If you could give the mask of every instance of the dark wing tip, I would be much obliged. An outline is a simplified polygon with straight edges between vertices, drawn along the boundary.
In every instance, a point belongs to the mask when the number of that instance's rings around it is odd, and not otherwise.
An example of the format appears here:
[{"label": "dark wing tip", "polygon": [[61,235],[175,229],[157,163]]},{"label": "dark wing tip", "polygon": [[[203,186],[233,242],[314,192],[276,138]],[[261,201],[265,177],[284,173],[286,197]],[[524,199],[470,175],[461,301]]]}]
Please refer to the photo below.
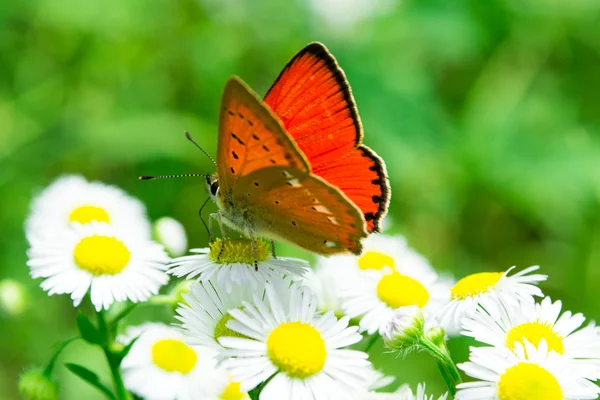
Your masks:
[{"label": "dark wing tip", "polygon": [[375,170],[378,176],[378,183],[381,193],[378,197],[378,201],[377,203],[378,207],[375,213],[370,212],[365,214],[365,219],[368,221],[372,221],[373,227],[367,232],[372,233],[376,233],[380,232],[380,222],[387,213],[391,197],[391,190],[385,163],[382,158],[378,156],[375,152],[365,145],[361,145],[359,148],[363,154],[363,156],[370,158],[374,162]]}]

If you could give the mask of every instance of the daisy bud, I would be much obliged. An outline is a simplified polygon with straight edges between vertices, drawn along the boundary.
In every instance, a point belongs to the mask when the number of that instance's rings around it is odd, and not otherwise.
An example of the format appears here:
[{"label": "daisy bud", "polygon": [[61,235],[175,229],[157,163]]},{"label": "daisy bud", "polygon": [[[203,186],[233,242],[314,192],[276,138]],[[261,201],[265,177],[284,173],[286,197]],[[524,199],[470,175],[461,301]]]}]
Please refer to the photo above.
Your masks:
[{"label": "daisy bud", "polygon": [[0,282],[0,313],[4,313],[13,316],[17,316],[23,313],[27,307],[27,302],[26,291],[22,284],[17,281],[10,279],[5,279]]},{"label": "daisy bud", "polygon": [[32,369],[22,374],[18,383],[19,392],[22,398],[26,400],[55,400],[58,396],[58,388],[56,383],[46,376],[41,369]]},{"label": "daisy bud", "polygon": [[432,327],[427,330],[425,334],[426,338],[428,339],[436,345],[441,347],[443,343],[444,344],[446,340],[445,336],[446,334],[444,329],[440,327]]},{"label": "daisy bud", "polygon": [[409,351],[413,347],[418,345],[424,333],[424,318],[420,308],[416,306],[399,307],[396,311],[394,315],[384,330],[383,335],[384,342],[387,347],[394,350]]},{"label": "daisy bud", "polygon": [[188,243],[185,230],[182,224],[178,221],[169,217],[164,217],[157,220],[154,224],[154,234],[157,241],[164,245],[169,254],[174,257],[183,255],[187,250]]}]

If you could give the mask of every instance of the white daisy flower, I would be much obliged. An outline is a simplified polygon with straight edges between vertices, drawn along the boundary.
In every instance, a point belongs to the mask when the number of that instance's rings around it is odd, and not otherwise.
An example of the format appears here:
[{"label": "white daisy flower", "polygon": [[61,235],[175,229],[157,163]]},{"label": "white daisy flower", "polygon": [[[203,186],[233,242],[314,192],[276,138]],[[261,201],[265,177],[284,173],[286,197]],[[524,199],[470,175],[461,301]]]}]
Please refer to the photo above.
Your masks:
[{"label": "white daisy flower", "polygon": [[481,342],[497,347],[506,347],[513,351],[517,342],[524,343],[524,339],[536,346],[544,339],[549,349],[563,355],[569,360],[573,360],[574,366],[581,369],[580,373],[585,377],[594,380],[600,378],[600,329],[592,323],[583,328],[579,329],[585,320],[584,316],[579,313],[574,315],[569,311],[561,313],[562,302],[558,301],[553,303],[549,297],[545,297],[540,304],[525,303],[515,307],[507,307],[488,299],[483,301],[475,314],[462,320],[463,335],[470,336]]},{"label": "white daisy flower", "polygon": [[308,289],[294,284],[289,287],[284,281],[278,284],[268,283],[264,297],[255,294],[253,304],[246,303],[243,309],[235,309],[228,312],[235,318],[227,323],[226,327],[246,337],[220,337],[219,343],[227,349],[219,355],[224,358],[223,365],[242,386],[242,390],[249,390],[268,380],[260,395],[260,400],[299,399],[343,399],[354,398],[357,393],[366,392],[373,379],[373,370],[366,353],[342,348],[362,340],[355,327],[348,327],[348,317],[337,320],[332,311],[322,316],[316,313],[317,298]]},{"label": "white daisy flower", "polygon": [[213,382],[210,378],[214,377],[216,369],[215,353],[209,349],[197,346],[193,346],[185,342],[184,337],[178,329],[159,323],[148,323],[143,325],[129,328],[124,336],[118,339],[124,344],[128,344],[132,340],[137,338],[121,365],[125,387],[137,395],[147,400],[193,400],[199,398],[207,398],[197,396],[217,383],[222,387],[221,382]]},{"label": "white daisy flower", "polygon": [[582,378],[570,368],[561,355],[553,351],[549,351],[544,339],[537,347],[525,340],[515,344],[514,352],[505,348],[484,347],[471,349],[470,361],[457,366],[467,374],[479,381],[459,384],[455,400],[557,400],[596,399],[600,391],[596,385]]},{"label": "white daisy flower", "polygon": [[77,307],[89,289],[92,302],[97,310],[106,309],[115,301],[123,301],[128,299],[134,302],[144,301],[158,292],[159,288],[168,281],[168,276],[165,272],[169,259],[161,246],[145,238],[133,235],[125,235],[114,227],[103,223],[92,222],[84,225],[74,223],[71,229],[58,231],[54,236],[33,242],[31,247],[28,251],[30,272],[33,278],[44,278],[41,287],[51,295],[68,293]]},{"label": "white daisy flower", "polygon": [[204,386],[195,399],[208,400],[251,400],[247,392],[242,391],[240,382],[234,382],[229,372],[228,374],[224,368],[216,368],[208,377],[209,384]]},{"label": "white daisy flower", "polygon": [[185,301],[177,310],[175,318],[179,320],[189,343],[209,347],[217,350],[221,349],[218,339],[223,336],[241,336],[225,326],[233,317],[227,313],[234,309],[242,308],[246,302],[251,302],[255,294],[261,296],[264,292],[264,282],[255,288],[248,285],[236,287],[236,290],[227,293],[224,286],[210,280],[202,282],[194,282],[188,293],[182,296]]},{"label": "white daisy flower", "polygon": [[[360,330],[371,334],[375,332],[382,334],[386,326],[393,316],[397,308],[407,306],[416,306],[420,308],[427,320],[449,301],[450,294],[449,290],[450,286],[446,281],[439,279],[438,275],[427,263],[423,258],[406,247],[400,249],[392,247],[390,240],[396,241],[396,246],[405,242],[384,237],[377,241],[382,243],[381,250],[387,253],[375,251],[373,246],[353,261],[358,264],[358,268],[350,268],[344,271],[343,280],[339,280],[341,303],[346,315],[352,318],[360,317]],[[411,265],[410,260],[415,262]]]},{"label": "white daisy flower", "polygon": [[[424,383],[417,386],[417,390],[414,394],[408,385],[403,385],[394,392],[392,393],[370,393],[363,398],[363,400],[434,400],[434,395],[428,396],[425,391],[426,387]],[[446,400],[448,395],[447,393],[438,398],[438,400]]]},{"label": "white daisy flower", "polygon": [[52,236],[57,229],[68,228],[73,221],[83,224],[93,221],[102,222],[113,225],[121,232],[127,232],[149,238],[151,234],[150,224],[147,218],[144,205],[139,201],[118,188],[98,182],[87,182],[83,177],[75,175],[68,175],[57,179],[40,193],[32,202],[30,215],[26,223],[27,238],[31,241],[41,236]]},{"label": "white daisy flower", "polygon": [[318,265],[323,268],[333,267],[338,271],[342,270],[346,273],[346,267],[350,270],[382,270],[387,267],[400,273],[406,273],[412,271],[417,271],[425,275],[436,275],[428,261],[422,256],[408,246],[406,239],[401,236],[389,236],[381,234],[369,235],[363,242],[363,251],[360,256],[356,256],[349,254],[345,254],[327,257],[318,257]]},{"label": "white daisy flower", "polygon": [[171,263],[169,273],[178,277],[185,277],[203,282],[211,280],[224,287],[229,294],[234,286],[249,285],[253,288],[258,288],[266,281],[284,276],[299,278],[307,271],[308,265],[307,261],[291,258],[279,257],[275,258],[271,256],[268,243],[261,240],[256,240],[257,252],[256,257],[257,265],[255,266],[254,252],[251,241],[247,239],[232,239],[222,240],[217,238],[209,248],[189,250],[198,255],[189,255],[173,259]]},{"label": "white daisy flower", "polygon": [[537,270],[540,266],[532,266],[510,276],[508,275],[515,267],[510,268],[505,272],[485,272],[472,274],[461,279],[451,288],[451,301],[436,314],[441,326],[448,331],[454,331],[460,328],[460,319],[472,315],[476,310],[479,303],[484,299],[491,299],[510,306],[517,306],[521,303],[534,303],[534,296],[542,297],[544,293],[535,285],[547,279],[547,275],[529,274]]}]

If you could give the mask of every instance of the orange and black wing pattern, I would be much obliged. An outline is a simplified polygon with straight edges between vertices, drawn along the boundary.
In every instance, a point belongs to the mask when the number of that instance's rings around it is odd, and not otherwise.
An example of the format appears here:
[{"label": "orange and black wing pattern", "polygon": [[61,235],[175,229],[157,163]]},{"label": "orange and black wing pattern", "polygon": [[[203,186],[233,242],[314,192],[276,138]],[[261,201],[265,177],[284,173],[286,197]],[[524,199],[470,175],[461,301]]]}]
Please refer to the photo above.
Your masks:
[{"label": "orange and black wing pattern", "polygon": [[367,230],[371,232],[378,231],[380,220],[386,213],[390,197],[390,189],[384,162],[371,150],[361,144],[363,136],[362,127],[351,90],[343,72],[325,46],[319,43],[311,43],[294,56],[281,73],[268,92],[264,100],[280,119],[284,127],[293,138],[308,160],[314,173],[340,189],[352,201],[360,208],[367,223]]},{"label": "orange and black wing pattern", "polygon": [[217,153],[217,164],[221,190],[230,190],[240,177],[248,175],[253,172],[264,168],[276,166],[293,168],[308,174],[310,166],[304,156],[298,149],[275,116],[265,107],[260,99],[252,92],[250,88],[237,77],[232,77],[227,82],[224,91],[220,113],[219,138]]}]

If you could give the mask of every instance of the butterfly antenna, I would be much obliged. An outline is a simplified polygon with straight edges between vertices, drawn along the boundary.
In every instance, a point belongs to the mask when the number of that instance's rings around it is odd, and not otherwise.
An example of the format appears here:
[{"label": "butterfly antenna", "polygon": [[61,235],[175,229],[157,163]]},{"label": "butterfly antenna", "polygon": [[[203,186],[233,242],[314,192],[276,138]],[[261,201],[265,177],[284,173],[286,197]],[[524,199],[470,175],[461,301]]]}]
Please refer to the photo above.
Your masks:
[{"label": "butterfly antenna", "polygon": [[192,143],[202,152],[208,157],[215,166],[217,165],[216,162],[213,157],[196,142],[191,136],[188,131],[185,131],[185,135],[188,140]]},{"label": "butterfly antenna", "polygon": [[167,175],[155,176],[141,176],[140,175],[139,180],[146,180],[165,179],[171,178],[192,177],[204,177],[211,176],[208,174],[190,173],[188,174]]}]

